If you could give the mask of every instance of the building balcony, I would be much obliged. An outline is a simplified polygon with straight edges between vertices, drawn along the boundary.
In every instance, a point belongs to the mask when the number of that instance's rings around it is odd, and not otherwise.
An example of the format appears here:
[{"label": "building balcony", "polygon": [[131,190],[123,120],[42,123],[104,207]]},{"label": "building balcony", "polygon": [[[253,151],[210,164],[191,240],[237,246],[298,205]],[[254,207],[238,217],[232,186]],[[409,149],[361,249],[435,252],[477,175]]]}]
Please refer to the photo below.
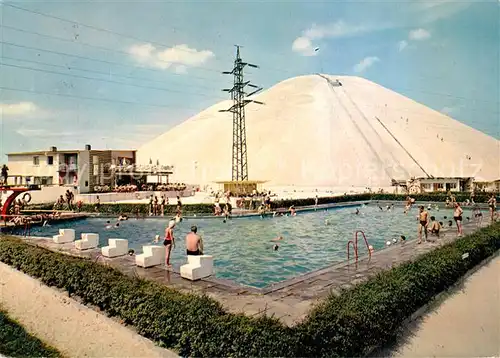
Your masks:
[{"label": "building balcony", "polygon": [[78,166],[75,164],[60,164],[59,167],[58,172],[74,172],[78,171]]}]

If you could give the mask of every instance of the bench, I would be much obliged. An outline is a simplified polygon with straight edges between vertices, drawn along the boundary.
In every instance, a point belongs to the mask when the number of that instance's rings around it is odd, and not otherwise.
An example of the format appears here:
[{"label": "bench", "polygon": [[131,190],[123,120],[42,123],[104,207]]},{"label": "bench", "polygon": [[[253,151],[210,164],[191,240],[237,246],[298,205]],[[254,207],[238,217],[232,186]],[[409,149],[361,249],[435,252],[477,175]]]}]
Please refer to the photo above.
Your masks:
[{"label": "bench", "polygon": [[128,254],[128,240],[124,239],[109,239],[108,242],[108,246],[102,247],[101,252],[103,256],[111,258],[121,256]]},{"label": "bench", "polygon": [[143,253],[136,256],[136,266],[144,267],[144,268],[156,266],[163,264],[165,253],[165,248],[161,246],[151,245],[143,246]]},{"label": "bench", "polygon": [[188,255],[188,264],[182,265],[180,269],[181,277],[194,281],[213,275],[214,272],[213,267],[213,257],[210,255],[200,255],[198,256]]},{"label": "bench", "polygon": [[75,237],[75,230],[73,229],[59,229],[59,234],[53,236],[53,242],[58,244],[69,243],[74,241]]}]

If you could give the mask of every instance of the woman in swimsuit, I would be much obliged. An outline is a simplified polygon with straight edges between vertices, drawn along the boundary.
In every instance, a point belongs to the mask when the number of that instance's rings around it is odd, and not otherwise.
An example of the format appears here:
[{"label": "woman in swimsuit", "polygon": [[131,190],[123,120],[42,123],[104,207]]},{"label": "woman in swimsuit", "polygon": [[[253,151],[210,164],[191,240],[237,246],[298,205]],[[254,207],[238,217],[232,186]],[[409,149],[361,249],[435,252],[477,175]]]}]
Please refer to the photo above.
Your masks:
[{"label": "woman in swimsuit", "polygon": [[460,236],[463,234],[462,223],[462,218],[463,210],[458,202],[455,202],[454,204],[455,208],[454,213],[454,219],[456,223],[458,232],[459,237]]},{"label": "woman in swimsuit", "polygon": [[170,267],[171,267],[170,260],[170,254],[173,247],[175,247],[175,242],[173,234],[173,229],[175,228],[175,224],[176,224],[174,220],[171,220],[168,226],[165,231],[165,238],[163,243],[165,247],[166,256],[165,259],[165,266]]},{"label": "woman in swimsuit", "polygon": [[496,198],[493,194],[488,201],[489,208],[491,217],[491,221],[493,222],[495,218],[496,208]]}]

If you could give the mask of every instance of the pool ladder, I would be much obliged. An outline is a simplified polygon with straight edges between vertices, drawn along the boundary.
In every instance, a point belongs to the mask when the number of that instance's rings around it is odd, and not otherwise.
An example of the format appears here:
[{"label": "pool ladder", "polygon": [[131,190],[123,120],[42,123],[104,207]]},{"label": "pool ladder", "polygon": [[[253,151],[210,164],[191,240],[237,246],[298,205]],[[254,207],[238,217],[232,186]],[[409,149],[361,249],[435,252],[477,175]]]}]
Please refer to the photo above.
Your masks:
[{"label": "pool ladder", "polygon": [[353,249],[355,256],[357,262],[358,259],[358,234],[361,233],[365,242],[369,256],[371,257],[372,252],[371,251],[366,236],[364,232],[360,230],[356,230],[354,234],[354,238],[353,240],[349,240],[347,244],[347,251],[348,261],[350,258],[350,244],[352,244]]}]

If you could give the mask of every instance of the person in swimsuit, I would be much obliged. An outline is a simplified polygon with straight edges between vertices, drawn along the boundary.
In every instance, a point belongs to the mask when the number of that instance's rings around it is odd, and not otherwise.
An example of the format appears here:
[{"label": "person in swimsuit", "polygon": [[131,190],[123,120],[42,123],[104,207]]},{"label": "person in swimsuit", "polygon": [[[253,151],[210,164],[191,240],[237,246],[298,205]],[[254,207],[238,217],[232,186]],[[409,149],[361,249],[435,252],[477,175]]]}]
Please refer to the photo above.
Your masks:
[{"label": "person in swimsuit", "polygon": [[186,239],[186,254],[189,255],[195,255],[193,256],[203,255],[203,243],[201,237],[197,233],[197,226],[193,225],[191,228],[191,232],[187,234]]},{"label": "person in swimsuit", "polygon": [[490,212],[491,221],[493,222],[495,220],[496,208],[496,198],[493,194],[488,201],[489,208]]},{"label": "person in swimsuit", "polygon": [[424,231],[425,239],[427,242],[428,232],[427,234],[428,218],[428,213],[425,209],[424,206],[420,206],[420,210],[418,219],[419,219],[418,235],[418,239],[419,239],[418,243],[419,245],[422,241],[422,231]]},{"label": "person in swimsuit", "polygon": [[482,223],[483,215],[478,205],[476,203],[473,210],[473,212],[474,218],[478,226],[479,225]]},{"label": "person in swimsuit", "polygon": [[441,225],[440,223],[436,221],[434,216],[431,216],[430,221],[431,219],[431,226],[430,228],[431,234],[436,235],[439,240],[440,235]]},{"label": "person in swimsuit", "polygon": [[174,229],[176,224],[174,220],[171,220],[168,225],[168,226],[165,231],[165,238],[163,244],[165,247],[165,266],[170,267],[171,267],[170,260],[171,249],[175,247],[175,241],[173,233],[173,229]]},{"label": "person in swimsuit", "polygon": [[454,205],[455,209],[454,210],[454,219],[456,223],[458,232],[458,236],[460,236],[463,234],[462,221],[463,220],[462,218],[463,210],[458,202],[455,202]]}]

